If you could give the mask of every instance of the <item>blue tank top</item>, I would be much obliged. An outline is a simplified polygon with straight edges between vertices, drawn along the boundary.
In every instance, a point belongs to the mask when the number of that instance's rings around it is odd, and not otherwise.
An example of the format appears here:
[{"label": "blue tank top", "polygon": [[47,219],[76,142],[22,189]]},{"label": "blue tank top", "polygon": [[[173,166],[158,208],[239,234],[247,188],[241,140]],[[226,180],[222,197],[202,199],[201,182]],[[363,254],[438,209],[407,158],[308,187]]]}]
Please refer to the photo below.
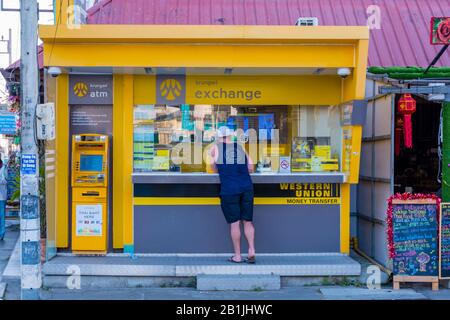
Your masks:
[{"label": "blue tank top", "polygon": [[242,147],[236,143],[219,143],[218,145],[219,152],[216,166],[219,174],[221,185],[220,195],[234,195],[253,190],[253,184],[247,166],[248,160]]}]

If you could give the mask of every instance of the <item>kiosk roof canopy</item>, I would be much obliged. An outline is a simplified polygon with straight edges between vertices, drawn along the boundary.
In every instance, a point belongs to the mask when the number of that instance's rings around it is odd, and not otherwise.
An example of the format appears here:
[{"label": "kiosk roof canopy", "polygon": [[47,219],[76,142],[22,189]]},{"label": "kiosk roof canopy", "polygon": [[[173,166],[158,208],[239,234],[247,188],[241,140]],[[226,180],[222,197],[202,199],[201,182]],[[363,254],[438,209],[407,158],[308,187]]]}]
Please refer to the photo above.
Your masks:
[{"label": "kiosk roof canopy", "polygon": [[[379,7],[380,29],[371,29],[368,66],[419,66],[426,67],[441,47],[429,45],[429,28],[431,16],[446,16],[450,11],[450,0],[339,0],[251,0],[191,0],[175,1],[141,0],[126,1],[120,0],[101,0],[89,10],[87,19],[89,24],[140,24],[177,25],[181,24],[206,25],[294,25],[299,17],[317,17],[319,25],[336,26],[365,26],[369,17],[372,13],[375,5]],[[444,55],[435,66],[450,66],[450,55]]]}]

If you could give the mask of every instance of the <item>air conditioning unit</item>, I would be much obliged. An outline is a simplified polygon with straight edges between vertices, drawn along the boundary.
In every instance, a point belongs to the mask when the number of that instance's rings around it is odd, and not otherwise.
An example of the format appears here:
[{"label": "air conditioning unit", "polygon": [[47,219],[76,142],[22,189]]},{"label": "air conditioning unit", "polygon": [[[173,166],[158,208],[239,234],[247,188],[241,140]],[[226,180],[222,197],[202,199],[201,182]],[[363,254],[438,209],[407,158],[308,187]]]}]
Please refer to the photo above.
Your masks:
[{"label": "air conditioning unit", "polygon": [[296,26],[318,26],[318,18],[316,17],[302,17],[298,18],[297,23],[296,21]]}]

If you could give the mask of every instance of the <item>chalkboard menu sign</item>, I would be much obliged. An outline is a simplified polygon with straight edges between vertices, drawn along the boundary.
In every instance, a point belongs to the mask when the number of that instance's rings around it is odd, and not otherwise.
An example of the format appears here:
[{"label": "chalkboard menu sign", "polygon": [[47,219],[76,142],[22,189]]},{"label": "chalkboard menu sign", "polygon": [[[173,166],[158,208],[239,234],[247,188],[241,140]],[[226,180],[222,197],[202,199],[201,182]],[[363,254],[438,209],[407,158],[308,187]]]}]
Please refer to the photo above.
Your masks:
[{"label": "chalkboard menu sign", "polygon": [[440,228],[440,278],[450,278],[450,203],[441,203]]},{"label": "chalkboard menu sign", "polygon": [[438,238],[437,205],[435,200],[421,199],[415,200],[392,200],[392,217],[393,239],[395,254],[393,261],[394,275],[415,276],[438,276]]}]

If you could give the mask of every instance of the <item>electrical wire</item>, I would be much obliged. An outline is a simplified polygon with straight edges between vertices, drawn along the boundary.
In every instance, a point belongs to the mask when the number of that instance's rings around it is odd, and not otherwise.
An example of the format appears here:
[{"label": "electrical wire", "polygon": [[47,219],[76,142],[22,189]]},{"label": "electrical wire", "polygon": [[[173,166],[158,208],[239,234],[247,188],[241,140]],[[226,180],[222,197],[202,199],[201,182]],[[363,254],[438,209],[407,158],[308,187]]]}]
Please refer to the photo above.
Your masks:
[{"label": "electrical wire", "polygon": [[[51,50],[49,56],[48,63],[50,66],[53,50],[58,30],[61,21],[62,11],[62,4],[60,4],[58,16],[58,18],[56,22],[55,32],[53,36],[53,38]],[[56,5],[56,2],[55,3]]]},{"label": "electrical wire", "polygon": [[[37,137],[37,105],[39,104],[40,100],[40,87],[41,81],[39,63],[39,53],[38,46],[36,46],[37,74],[37,95],[36,106],[32,109],[34,110],[33,119],[34,119],[33,124],[33,134],[34,142],[36,146],[38,149],[38,155],[39,153],[39,143]],[[36,40],[36,45],[37,43],[37,38]]]},{"label": "electrical wire", "polygon": [[[60,4],[58,15],[58,18],[56,22],[55,31],[53,36],[52,45],[48,60],[50,66],[53,51],[57,34],[59,26],[61,21],[62,11],[62,5]],[[34,135],[33,133],[35,145],[39,147],[39,142],[37,138],[37,105],[35,106],[33,115],[34,121]],[[37,104],[39,104],[40,96],[40,87],[41,81],[39,63],[39,51],[37,49],[37,63],[38,73],[37,71],[38,79],[38,91]]]}]

